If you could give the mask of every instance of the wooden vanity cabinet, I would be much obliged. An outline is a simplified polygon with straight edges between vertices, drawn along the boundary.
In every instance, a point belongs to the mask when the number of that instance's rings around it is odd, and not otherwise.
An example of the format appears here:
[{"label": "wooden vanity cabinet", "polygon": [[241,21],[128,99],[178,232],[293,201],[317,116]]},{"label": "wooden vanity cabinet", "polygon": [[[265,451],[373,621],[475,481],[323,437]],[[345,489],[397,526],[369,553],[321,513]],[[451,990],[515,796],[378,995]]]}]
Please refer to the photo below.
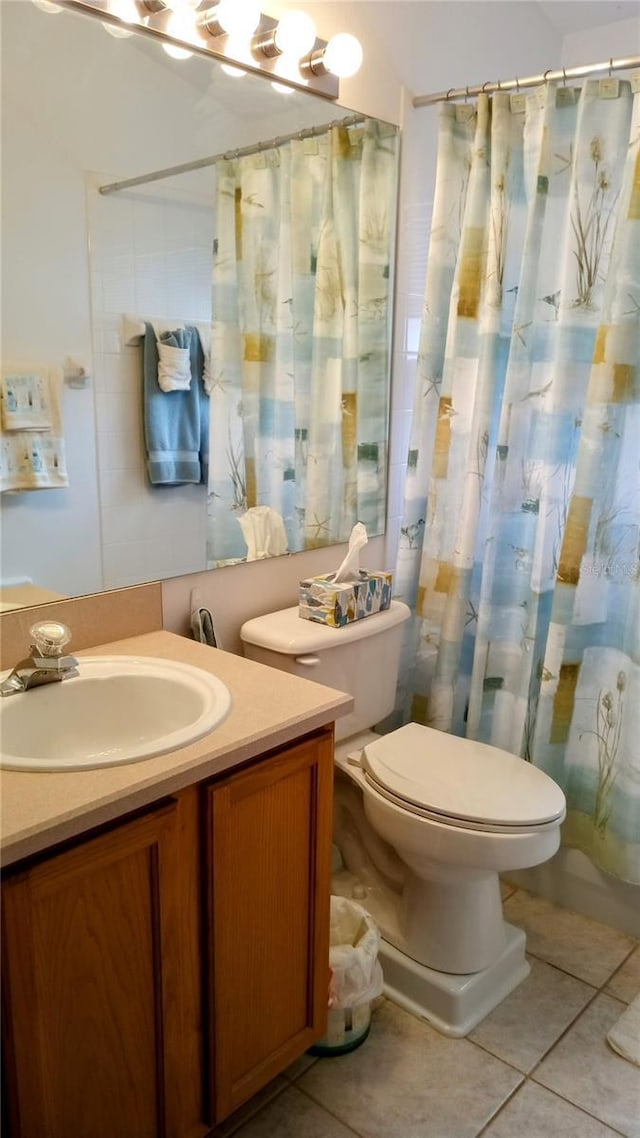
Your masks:
[{"label": "wooden vanity cabinet", "polygon": [[3,1052],[5,1132],[13,1138],[200,1138],[302,1053],[325,1029],[327,1007],[333,732],[325,728],[226,777],[184,790],[146,810],[61,850],[8,870],[3,881]]},{"label": "wooden vanity cabinet", "polygon": [[330,864],[332,823],[333,734],[329,731],[281,751],[270,759],[207,789],[207,831],[209,837],[208,894],[208,967],[212,982],[210,992],[213,1033],[210,1078],[215,1091],[214,1119],[220,1122],[302,1053],[326,1030],[328,989]]},{"label": "wooden vanity cabinet", "polygon": [[3,884],[3,1031],[10,1135],[24,1138],[191,1138],[207,1132],[202,1122],[201,1042],[198,1038],[200,970],[198,957],[189,943],[198,919],[194,884],[193,829],[198,807],[195,792],[165,801],[142,816],[100,833],[8,877]]}]

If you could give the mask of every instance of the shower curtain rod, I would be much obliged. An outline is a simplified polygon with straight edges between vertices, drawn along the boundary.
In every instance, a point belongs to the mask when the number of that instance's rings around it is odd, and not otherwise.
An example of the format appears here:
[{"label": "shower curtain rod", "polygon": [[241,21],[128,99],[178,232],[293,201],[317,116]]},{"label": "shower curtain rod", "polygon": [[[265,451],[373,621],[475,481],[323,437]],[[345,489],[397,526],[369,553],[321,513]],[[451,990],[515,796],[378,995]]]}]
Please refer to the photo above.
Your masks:
[{"label": "shower curtain rod", "polygon": [[610,75],[613,71],[640,68],[640,55],[626,58],[616,59],[611,58],[604,62],[546,71],[542,74],[521,78],[516,78],[504,81],[487,82],[479,86],[457,88],[451,88],[447,91],[413,97],[413,104],[416,108],[454,99],[465,98],[485,93],[514,90],[518,92],[523,88],[537,86],[550,81],[571,79],[606,72]]},{"label": "shower curtain rod", "polygon": [[337,126],[347,127],[366,121],[367,116],[358,113],[323,124],[306,128],[295,132],[241,148],[236,148],[197,160],[151,172],[147,174],[108,184],[99,187],[100,194],[105,195],[211,166],[223,159],[235,159],[277,147],[287,142],[318,136]]}]

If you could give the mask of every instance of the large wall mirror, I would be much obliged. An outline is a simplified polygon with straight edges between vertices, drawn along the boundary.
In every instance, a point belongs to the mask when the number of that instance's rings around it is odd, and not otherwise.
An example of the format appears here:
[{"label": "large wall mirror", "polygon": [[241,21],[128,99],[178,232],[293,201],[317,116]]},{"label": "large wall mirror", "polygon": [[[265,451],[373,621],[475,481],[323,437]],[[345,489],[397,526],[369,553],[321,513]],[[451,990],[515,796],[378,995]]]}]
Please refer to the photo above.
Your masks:
[{"label": "large wall mirror", "polygon": [[[265,76],[229,74],[212,58],[170,59],[159,43],[140,35],[115,39],[94,19],[67,12],[49,15],[25,0],[2,4],[2,496],[1,607],[6,608],[134,584],[345,540],[355,519],[364,521],[370,535],[384,532],[389,368],[397,182],[398,128],[351,113],[323,98],[273,85]],[[216,164],[105,194],[106,185],[217,154]]]}]

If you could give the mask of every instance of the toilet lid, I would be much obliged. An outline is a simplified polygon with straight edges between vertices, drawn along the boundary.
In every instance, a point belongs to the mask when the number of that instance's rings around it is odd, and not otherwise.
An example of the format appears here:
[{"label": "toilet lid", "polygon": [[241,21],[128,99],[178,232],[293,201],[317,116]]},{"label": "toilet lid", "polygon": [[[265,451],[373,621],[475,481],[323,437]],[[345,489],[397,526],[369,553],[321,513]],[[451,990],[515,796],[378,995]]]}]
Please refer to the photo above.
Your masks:
[{"label": "toilet lid", "polygon": [[559,786],[540,769],[507,752],[486,744],[465,739],[417,724],[411,723],[365,746],[361,765],[373,785],[411,807],[459,824],[490,828],[534,826],[561,820],[565,812],[565,797]]}]

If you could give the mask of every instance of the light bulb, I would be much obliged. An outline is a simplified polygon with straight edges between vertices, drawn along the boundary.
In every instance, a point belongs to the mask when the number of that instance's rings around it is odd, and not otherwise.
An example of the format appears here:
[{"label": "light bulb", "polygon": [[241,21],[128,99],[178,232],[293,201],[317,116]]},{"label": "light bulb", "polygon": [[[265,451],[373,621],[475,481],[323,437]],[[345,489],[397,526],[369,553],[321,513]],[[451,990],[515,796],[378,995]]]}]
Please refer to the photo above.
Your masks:
[{"label": "light bulb", "polygon": [[[125,23],[133,23],[138,21],[139,14],[136,6],[134,0],[109,0],[108,9],[109,13],[117,17]],[[133,30],[126,29],[119,26],[103,23],[104,29],[115,38],[126,38],[134,34]]]},{"label": "light bulb", "polygon": [[279,52],[298,59],[309,53],[315,44],[316,32],[314,21],[306,13],[299,11],[290,11],[284,13],[274,32],[274,43]]},{"label": "light bulb", "polygon": [[49,0],[33,0],[33,2],[40,10],[49,14],[58,14],[63,10],[59,5],[54,3]]},{"label": "light bulb", "polygon": [[330,39],[322,56],[322,62],[326,70],[339,78],[348,78],[356,74],[362,64],[363,56],[363,49],[358,39],[349,33],[339,33]]},{"label": "light bulb", "polygon": [[[178,39],[192,39],[195,30],[193,6],[182,6],[179,10],[173,10],[165,29],[168,34],[174,36]],[[176,45],[163,43],[163,51],[172,58],[179,60],[185,60],[192,56],[192,52]]]},{"label": "light bulb", "polygon": [[260,5],[252,0],[221,0],[214,12],[215,19],[222,29],[231,36],[238,37],[250,37],[256,30],[260,22],[261,14]]}]

